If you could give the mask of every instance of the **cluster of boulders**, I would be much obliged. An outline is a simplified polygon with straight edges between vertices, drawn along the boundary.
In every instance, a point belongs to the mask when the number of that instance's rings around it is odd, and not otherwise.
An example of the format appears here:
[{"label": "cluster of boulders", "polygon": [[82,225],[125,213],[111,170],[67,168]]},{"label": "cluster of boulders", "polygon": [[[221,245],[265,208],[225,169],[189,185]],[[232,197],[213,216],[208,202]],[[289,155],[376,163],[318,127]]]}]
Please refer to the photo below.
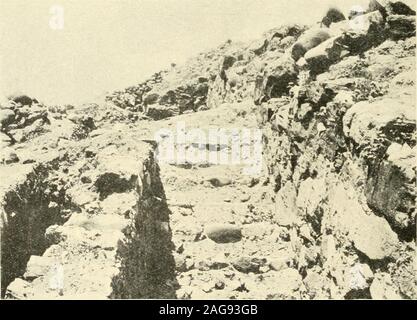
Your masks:
[{"label": "cluster of boulders", "polygon": [[135,112],[119,107],[114,103],[110,101],[102,103],[87,103],[74,106],[69,104],[63,105],[46,105],[33,98],[23,94],[19,94],[3,98],[0,104],[0,163],[8,164],[12,163],[19,162],[19,155],[15,149],[22,149],[22,144],[31,143],[37,139],[45,137],[39,140],[42,145],[48,145],[48,148],[59,143],[60,140],[69,140],[78,141],[87,138],[91,132],[99,128],[117,123],[131,124],[142,119],[149,119],[142,112]]},{"label": "cluster of boulders", "polygon": [[346,57],[360,54],[380,44],[388,39],[398,40],[407,38],[415,35],[415,12],[405,5],[397,5],[398,2],[375,1],[370,1],[368,8],[362,12],[358,12],[349,15],[349,19],[345,18],[343,13],[333,8],[329,9],[321,24],[310,29],[301,35],[297,40],[280,58],[267,66],[262,75],[257,81],[255,92],[255,103],[261,103],[269,99],[279,97],[288,93],[290,85],[296,81],[301,71],[308,71],[313,76],[323,73],[332,65],[337,63]]},{"label": "cluster of boulders", "polygon": [[145,106],[144,96],[156,85],[162,82],[163,78],[167,71],[161,71],[153,75],[147,80],[135,86],[132,86],[120,91],[116,91],[109,94],[105,97],[106,101],[111,102],[120,108],[128,110],[132,112],[145,112],[144,104]]},{"label": "cluster of boulders", "polygon": [[[105,99],[121,108],[136,112],[142,112],[151,119],[158,120],[180,114],[199,111],[215,107],[224,102],[241,101],[250,97],[252,93],[250,83],[252,78],[247,74],[256,75],[258,66],[254,64],[247,69],[246,65],[257,55],[252,51],[247,49],[247,44],[228,41],[216,49],[203,53],[179,66],[173,64],[171,69],[157,74],[143,83],[136,86],[130,87],[123,91],[118,91],[108,95]],[[268,50],[275,50],[272,44],[268,46]],[[278,30],[274,38],[279,38]],[[298,31],[290,30],[289,32],[295,33]]]},{"label": "cluster of boulders", "polygon": [[163,71],[155,74],[149,79],[139,85],[130,87],[122,91],[117,91],[106,96],[106,100],[123,109],[133,112],[138,112],[153,120],[159,120],[187,112],[192,112],[205,107],[208,88],[208,79],[203,72],[193,70],[193,65],[191,62],[185,69],[178,68],[173,64],[171,71]]},{"label": "cluster of boulders", "polygon": [[36,100],[24,95],[18,95],[14,96],[10,96],[5,102],[0,105],[0,122],[1,138],[0,142],[2,146],[7,146],[16,141],[18,142],[22,142],[30,137],[42,132],[44,125],[49,123],[48,116],[47,107]]},{"label": "cluster of boulders", "polygon": [[247,46],[241,47],[237,50],[230,52],[222,58],[218,74],[211,86],[208,99],[210,108],[213,108],[225,102],[240,102],[248,99],[252,99],[253,93],[256,88],[256,84],[259,80],[259,76],[264,70],[268,66],[274,63],[283,55],[285,51],[293,45],[298,37],[306,30],[306,26],[295,24],[283,26],[267,31],[260,40],[254,41]]},{"label": "cluster of boulders", "polygon": [[49,123],[47,107],[36,100],[24,95],[13,95],[4,100],[0,105],[0,163],[10,164],[11,163],[18,162],[19,158],[11,147],[15,142],[23,142],[34,137],[43,134],[48,130],[46,128]]},{"label": "cluster of boulders", "polygon": [[330,8],[320,23],[310,28],[297,24],[282,26],[268,31],[260,39],[249,44],[235,43],[229,40],[221,46],[191,59],[181,66],[172,64],[172,68],[155,74],[148,80],[138,85],[107,95],[106,100],[121,108],[135,113],[140,112],[152,119],[158,120],[184,113],[214,108],[224,103],[242,102],[253,97],[256,103],[261,103],[269,99],[288,94],[291,86],[298,81],[301,72],[308,71],[313,76],[323,73],[331,66],[350,56],[356,56],[382,43],[387,39],[400,40],[415,35],[415,11],[399,1],[376,0],[370,1],[367,8],[356,7],[346,14],[335,8]]}]

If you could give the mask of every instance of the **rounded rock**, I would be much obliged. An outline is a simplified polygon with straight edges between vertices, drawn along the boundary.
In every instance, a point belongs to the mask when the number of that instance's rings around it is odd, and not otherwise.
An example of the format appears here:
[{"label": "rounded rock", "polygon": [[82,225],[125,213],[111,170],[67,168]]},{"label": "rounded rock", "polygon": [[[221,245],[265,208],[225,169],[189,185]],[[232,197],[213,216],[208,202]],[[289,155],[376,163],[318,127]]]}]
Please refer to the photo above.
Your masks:
[{"label": "rounded rock", "polygon": [[212,224],[205,227],[205,233],[207,237],[217,243],[226,243],[237,242],[241,240],[242,236],[241,228],[235,225],[229,224]]}]

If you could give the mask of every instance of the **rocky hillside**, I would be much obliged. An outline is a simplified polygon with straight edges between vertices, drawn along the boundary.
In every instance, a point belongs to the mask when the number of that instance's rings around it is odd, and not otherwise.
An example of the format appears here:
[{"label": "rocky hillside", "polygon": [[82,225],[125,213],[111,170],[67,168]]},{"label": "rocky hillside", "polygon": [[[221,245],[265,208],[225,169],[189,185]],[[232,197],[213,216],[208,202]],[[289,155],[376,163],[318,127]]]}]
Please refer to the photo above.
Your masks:
[{"label": "rocky hillside", "polygon": [[[10,96],[0,107],[0,177],[0,186],[2,295],[11,298],[115,298],[336,299],[417,299],[415,259],[416,95],[416,46],[415,11],[400,1],[370,0],[366,9],[343,13],[331,7],[320,23],[308,27],[300,24],[280,26],[265,33],[260,40],[248,44],[229,41],[213,50],[201,54],[181,66],[174,65],[142,83],[108,95],[105,103],[79,106],[46,106],[25,95]],[[179,122],[206,132],[212,127],[224,129],[245,128],[262,130],[263,170],[255,176],[248,176],[242,165],[227,165],[207,162],[193,163],[185,161],[157,162],[155,134],[160,129],[175,129]],[[232,154],[232,146],[208,143],[200,137],[174,148]]]}]

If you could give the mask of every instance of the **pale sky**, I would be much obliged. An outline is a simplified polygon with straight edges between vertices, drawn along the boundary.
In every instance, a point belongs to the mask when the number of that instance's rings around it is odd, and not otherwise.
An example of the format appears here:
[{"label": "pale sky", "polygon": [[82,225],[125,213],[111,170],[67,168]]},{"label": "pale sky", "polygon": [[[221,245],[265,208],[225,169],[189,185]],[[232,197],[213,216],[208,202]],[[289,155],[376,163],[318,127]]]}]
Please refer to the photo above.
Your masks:
[{"label": "pale sky", "polygon": [[[136,84],[154,72],[169,66],[171,62],[179,63],[200,52],[217,46],[228,39],[238,41],[258,38],[264,31],[284,23],[293,21],[308,24],[319,20],[329,5],[335,3],[345,11],[354,4],[367,2],[363,0],[52,0],[0,0],[0,87],[2,95],[17,92],[27,93],[46,103],[78,103],[92,101],[105,92]],[[60,30],[53,30],[50,26],[50,7],[59,4],[64,10],[64,27]]]}]

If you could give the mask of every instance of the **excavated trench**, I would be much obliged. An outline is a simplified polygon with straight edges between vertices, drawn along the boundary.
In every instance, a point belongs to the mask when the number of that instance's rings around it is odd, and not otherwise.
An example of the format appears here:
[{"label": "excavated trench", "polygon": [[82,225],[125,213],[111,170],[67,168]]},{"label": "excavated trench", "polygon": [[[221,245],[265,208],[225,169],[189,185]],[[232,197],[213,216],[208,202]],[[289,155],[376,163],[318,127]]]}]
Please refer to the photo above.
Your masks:
[{"label": "excavated trench", "polygon": [[4,297],[8,285],[16,278],[20,277],[24,274],[29,258],[33,255],[42,255],[48,246],[45,237],[45,232],[48,227],[55,224],[60,225],[64,223],[67,219],[66,214],[66,208],[68,204],[66,200],[65,190],[59,190],[56,184],[50,182],[48,171],[50,170],[40,165],[27,175],[26,180],[22,183],[14,187],[5,194],[3,200],[2,226],[1,235],[1,296]]}]

